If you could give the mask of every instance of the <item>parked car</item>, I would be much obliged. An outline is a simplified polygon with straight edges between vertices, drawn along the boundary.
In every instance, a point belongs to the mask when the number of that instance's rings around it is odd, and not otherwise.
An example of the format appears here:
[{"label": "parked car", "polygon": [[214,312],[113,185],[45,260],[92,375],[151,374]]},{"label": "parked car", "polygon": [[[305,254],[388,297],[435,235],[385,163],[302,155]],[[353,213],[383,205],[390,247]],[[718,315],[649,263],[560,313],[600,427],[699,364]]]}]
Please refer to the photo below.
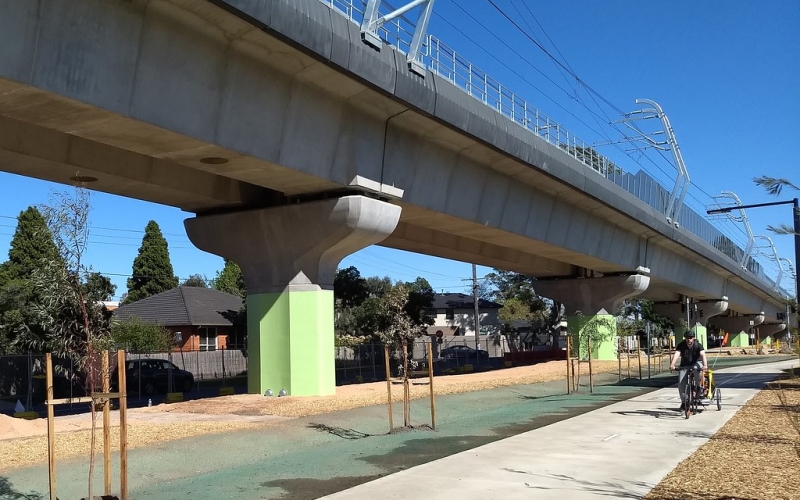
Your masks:
[{"label": "parked car", "polygon": [[466,345],[456,345],[440,350],[440,358],[447,360],[456,360],[460,363],[469,363],[481,360],[489,360],[489,355],[488,351],[476,349]]},{"label": "parked car", "polygon": [[[194,382],[193,373],[181,369],[169,361],[164,359],[149,358],[145,359],[130,360],[126,361],[126,370],[127,392],[142,393],[148,395],[167,392],[170,369],[172,376],[172,390],[176,392],[187,392],[192,389]],[[115,367],[111,377],[112,390],[116,390],[117,372]]]}]

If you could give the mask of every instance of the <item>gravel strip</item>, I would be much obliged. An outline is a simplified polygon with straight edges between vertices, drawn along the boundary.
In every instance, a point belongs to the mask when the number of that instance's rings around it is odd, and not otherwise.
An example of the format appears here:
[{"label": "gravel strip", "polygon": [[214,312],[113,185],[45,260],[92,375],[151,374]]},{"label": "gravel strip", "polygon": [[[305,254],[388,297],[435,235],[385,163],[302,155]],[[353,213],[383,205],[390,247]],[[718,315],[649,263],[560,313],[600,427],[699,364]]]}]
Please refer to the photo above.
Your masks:
[{"label": "gravel strip", "polygon": [[773,383],[758,394],[723,426],[714,436],[668,475],[646,496],[645,500],[800,500],[800,482],[796,479],[800,468],[800,377],[792,380]]}]

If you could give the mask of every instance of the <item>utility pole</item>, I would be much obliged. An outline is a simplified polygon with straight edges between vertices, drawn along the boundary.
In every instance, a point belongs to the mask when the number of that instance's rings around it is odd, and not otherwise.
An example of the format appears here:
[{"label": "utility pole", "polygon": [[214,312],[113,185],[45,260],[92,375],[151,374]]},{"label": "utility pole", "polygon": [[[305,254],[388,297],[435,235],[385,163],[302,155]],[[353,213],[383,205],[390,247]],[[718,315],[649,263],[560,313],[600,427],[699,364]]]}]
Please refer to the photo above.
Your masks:
[{"label": "utility pole", "polygon": [[473,297],[474,301],[474,313],[475,335],[475,343],[476,349],[480,349],[480,323],[479,304],[477,274],[476,264],[472,264]]},{"label": "utility pole", "polygon": [[[691,312],[690,307],[691,305],[689,296],[685,296],[686,321],[686,328],[687,330],[691,330]],[[681,332],[681,336],[683,333],[685,332]],[[676,342],[677,344],[677,339]]]}]

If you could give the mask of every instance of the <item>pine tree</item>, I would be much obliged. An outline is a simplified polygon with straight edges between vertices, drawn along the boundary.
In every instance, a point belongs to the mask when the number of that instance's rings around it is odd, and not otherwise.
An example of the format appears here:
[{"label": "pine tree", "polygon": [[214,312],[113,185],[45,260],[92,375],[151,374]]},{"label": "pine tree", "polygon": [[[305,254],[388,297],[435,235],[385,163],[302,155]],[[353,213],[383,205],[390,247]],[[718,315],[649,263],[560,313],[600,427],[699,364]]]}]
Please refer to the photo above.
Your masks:
[{"label": "pine tree", "polygon": [[0,286],[11,281],[30,278],[34,270],[40,268],[43,262],[56,261],[60,260],[59,252],[53,240],[53,236],[43,217],[37,208],[30,206],[18,216],[18,221],[16,230],[10,244],[8,261],[2,264],[2,269],[0,273]]},{"label": "pine tree", "polygon": [[157,223],[152,220],[148,222],[139,252],[133,263],[132,272],[132,277],[127,280],[128,294],[123,303],[131,303],[176,287],[178,283],[178,279],[174,274],[173,268],[169,257],[168,244],[163,236]]},{"label": "pine tree", "polygon": [[44,218],[38,209],[32,206],[19,214],[17,226],[10,245],[9,260],[0,265],[0,354],[7,354],[24,351],[23,347],[20,343],[20,332],[27,332],[36,337],[44,336],[44,331],[36,325],[31,325],[35,305],[40,301],[32,289],[30,281],[37,270],[63,267],[64,263],[54,242],[53,236]]}]

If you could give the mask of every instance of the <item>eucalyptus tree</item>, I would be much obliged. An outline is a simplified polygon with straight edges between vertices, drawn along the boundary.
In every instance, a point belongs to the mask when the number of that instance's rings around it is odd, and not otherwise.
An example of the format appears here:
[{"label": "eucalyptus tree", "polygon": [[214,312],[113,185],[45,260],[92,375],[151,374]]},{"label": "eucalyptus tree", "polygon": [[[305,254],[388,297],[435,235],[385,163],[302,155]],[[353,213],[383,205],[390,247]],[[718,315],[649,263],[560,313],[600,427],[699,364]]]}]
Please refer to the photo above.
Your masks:
[{"label": "eucalyptus tree", "polygon": [[[37,300],[32,307],[32,324],[40,328],[44,336],[37,336],[33,330],[29,331],[28,342],[42,351],[51,352],[57,356],[71,360],[77,368],[77,372],[71,375],[79,377],[90,394],[95,392],[98,379],[97,354],[110,346],[110,314],[100,301],[114,293],[114,288],[109,279],[92,271],[84,259],[89,243],[90,193],[86,190],[76,186],[74,193],[58,192],[53,194],[50,204],[42,207],[42,213],[52,234],[59,256],[43,262],[32,274],[30,282]],[[92,425],[88,482],[88,498],[92,498],[95,437],[95,404],[89,404],[92,415]]]},{"label": "eucalyptus tree", "polygon": [[247,291],[246,286],[241,268],[233,261],[225,259],[223,269],[217,272],[215,278],[211,280],[211,287],[216,290],[238,296],[245,299],[247,295]]}]

